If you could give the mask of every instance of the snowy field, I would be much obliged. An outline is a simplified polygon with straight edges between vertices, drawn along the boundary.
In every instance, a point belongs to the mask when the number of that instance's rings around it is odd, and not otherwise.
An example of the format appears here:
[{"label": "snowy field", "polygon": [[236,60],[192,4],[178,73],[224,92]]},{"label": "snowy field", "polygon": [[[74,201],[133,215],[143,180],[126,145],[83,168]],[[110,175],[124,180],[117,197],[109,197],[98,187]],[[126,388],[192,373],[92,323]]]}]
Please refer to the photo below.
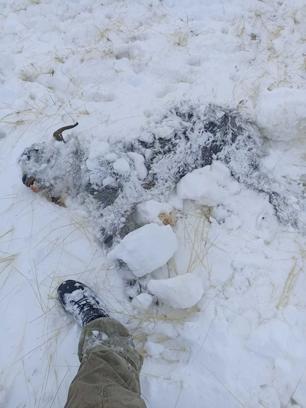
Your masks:
[{"label": "snowy field", "polygon": [[[129,303],[121,275],[112,259],[97,242],[85,212],[80,208],[56,206],[24,187],[17,161],[24,149],[32,143],[51,139],[53,131],[62,126],[79,121],[79,126],[66,134],[80,138],[94,155],[105,141],[133,140],[154,114],[181,100],[191,100],[202,104],[213,103],[236,109],[257,123],[266,139],[267,154],[263,163],[266,172],[285,186],[306,186],[306,68],[305,51],[306,29],[306,0],[121,0],[0,0],[1,51],[0,70],[0,223],[0,406],[7,408],[63,408],[68,388],[78,368],[77,346],[80,330],[61,309],[56,300],[56,289],[62,280],[70,278],[83,281],[96,289],[111,312],[134,333],[138,349],[145,357],[141,378],[143,396],[149,408],[258,408],[306,408],[306,249],[303,231],[279,223],[266,196],[237,183],[220,164],[186,176],[169,203],[163,203],[162,208],[173,208],[173,219],[162,237],[156,232],[156,249],[165,238],[175,255],[154,275],[148,287],[161,299],[158,307],[145,295]],[[148,221],[160,222],[157,208],[152,205],[142,211]],[[138,267],[151,267],[141,253]],[[172,279],[157,283],[156,279],[165,276]]]}]

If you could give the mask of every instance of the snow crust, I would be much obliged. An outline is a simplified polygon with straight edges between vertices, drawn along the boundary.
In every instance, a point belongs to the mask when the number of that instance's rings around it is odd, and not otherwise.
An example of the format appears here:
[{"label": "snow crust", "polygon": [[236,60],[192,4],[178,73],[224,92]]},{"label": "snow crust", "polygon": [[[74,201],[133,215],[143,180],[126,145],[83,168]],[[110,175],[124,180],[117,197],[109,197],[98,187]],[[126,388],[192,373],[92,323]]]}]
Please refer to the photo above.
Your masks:
[{"label": "snow crust", "polygon": [[167,226],[161,226],[152,223],[144,226],[126,235],[120,243],[108,254],[111,259],[118,259],[126,263],[135,276],[141,277],[165,265],[175,252],[177,248],[177,241],[176,236],[169,225]]},{"label": "snow crust", "polygon": [[[106,1],[90,0],[63,1],[27,0],[0,0],[1,49],[0,72],[0,315],[0,407],[63,408],[69,386],[79,366],[77,351],[80,330],[58,305],[55,288],[65,279],[80,280],[95,289],[113,315],[126,325],[135,336],[138,350],[145,356],[141,377],[142,393],[148,407],[168,408],[203,407],[226,408],[306,408],[306,304],[305,237],[302,233],[306,211],[297,204],[305,193],[305,74],[304,47],[306,10],[304,0],[279,1],[225,0]],[[179,188],[186,199],[154,197],[155,201],[170,205],[176,220],[174,228],[178,249],[167,265],[140,279],[144,287],[151,281],[166,281],[198,273],[202,280],[203,295],[193,308],[179,309],[166,304],[172,293],[165,294],[165,303],[156,306],[150,294],[140,293],[129,303],[122,274],[95,240],[96,231],[82,206],[75,203],[83,197],[69,197],[66,209],[49,203],[23,186],[17,162],[24,149],[34,143],[48,143],[55,153],[59,148],[51,135],[56,128],[79,121],[79,127],[65,133],[67,144],[61,144],[62,159],[67,163],[64,174],[67,186],[71,186],[71,154],[78,149],[77,138],[87,155],[80,161],[89,169],[91,182],[102,182],[96,171],[101,155],[114,164],[120,157],[111,149],[112,143],[131,143],[145,130],[150,129],[165,139],[170,137],[174,126],[155,122],[174,104],[184,100],[194,101],[195,106],[206,107],[209,103],[235,109],[258,124],[264,137],[264,153],[259,170],[274,181],[267,186],[285,199],[282,225],[262,189],[268,179],[253,178],[249,180],[257,189],[247,188],[248,176],[237,188],[226,172],[212,164],[208,169],[187,175]],[[148,176],[142,156],[129,153],[125,159],[141,181]],[[145,208],[138,202],[143,222],[158,223],[158,205]],[[107,175],[102,186],[111,186],[115,179]],[[64,168],[57,168],[52,175],[55,179]],[[295,222],[288,222],[288,207]]]}]

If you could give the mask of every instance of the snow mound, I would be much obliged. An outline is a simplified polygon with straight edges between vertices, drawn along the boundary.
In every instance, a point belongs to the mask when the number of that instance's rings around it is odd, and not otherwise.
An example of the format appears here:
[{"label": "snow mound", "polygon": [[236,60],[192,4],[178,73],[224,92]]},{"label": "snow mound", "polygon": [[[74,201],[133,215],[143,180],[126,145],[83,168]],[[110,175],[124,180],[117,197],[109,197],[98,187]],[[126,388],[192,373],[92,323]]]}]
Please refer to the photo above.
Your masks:
[{"label": "snow mound", "polygon": [[283,87],[264,92],[259,99],[257,109],[257,123],[263,129],[265,133],[270,139],[283,141],[288,140],[303,139],[306,131],[306,94],[304,89],[292,89]]},{"label": "snow mound", "polygon": [[215,162],[211,165],[200,169],[195,170],[184,177],[182,179],[178,184],[177,188],[177,192],[180,198],[198,201],[205,205],[213,207],[226,201],[226,197],[229,195],[233,195],[239,192],[240,188],[238,183],[231,177],[229,169],[225,165],[220,162]]},{"label": "snow mound", "polygon": [[114,260],[118,259],[126,263],[129,268],[137,277],[141,277],[157,269],[166,264],[169,259],[173,256],[177,248],[177,240],[175,235],[170,226],[161,226],[152,223],[144,226],[126,235],[122,241],[109,253],[109,257]]},{"label": "snow mound", "polygon": [[149,291],[159,298],[162,301],[166,304],[174,308],[183,309],[189,308],[193,306],[200,300],[202,296],[204,291],[203,287],[202,280],[197,274],[193,273],[188,273],[186,274],[177,276],[173,278],[157,280],[149,280],[148,287]]}]

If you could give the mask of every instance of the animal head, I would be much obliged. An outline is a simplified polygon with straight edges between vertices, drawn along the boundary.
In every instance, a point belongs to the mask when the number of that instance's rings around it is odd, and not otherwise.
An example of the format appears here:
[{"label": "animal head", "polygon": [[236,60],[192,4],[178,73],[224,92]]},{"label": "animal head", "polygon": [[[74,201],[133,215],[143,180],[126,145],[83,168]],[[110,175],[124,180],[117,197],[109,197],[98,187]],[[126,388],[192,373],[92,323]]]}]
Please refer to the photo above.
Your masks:
[{"label": "animal head", "polygon": [[57,197],[61,197],[67,193],[76,194],[81,182],[80,174],[82,162],[84,155],[77,139],[73,139],[66,143],[59,143],[55,141],[36,143],[25,149],[19,159],[19,163],[22,173],[22,181],[24,185],[30,188],[35,192],[40,192],[46,194],[50,198]]}]

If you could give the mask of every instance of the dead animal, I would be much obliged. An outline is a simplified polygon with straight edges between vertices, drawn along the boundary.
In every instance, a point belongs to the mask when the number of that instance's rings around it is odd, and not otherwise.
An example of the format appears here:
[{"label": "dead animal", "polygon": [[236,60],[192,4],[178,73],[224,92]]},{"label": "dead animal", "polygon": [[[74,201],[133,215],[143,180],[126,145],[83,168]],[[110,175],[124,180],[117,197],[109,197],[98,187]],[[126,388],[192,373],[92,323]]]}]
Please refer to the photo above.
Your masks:
[{"label": "dead animal", "polygon": [[[75,135],[64,144],[55,143],[52,140],[35,144],[25,149],[19,160],[24,184],[29,187],[35,186],[34,191],[45,192],[45,196],[52,197],[54,202],[63,203],[62,197],[69,197],[70,201],[85,208],[91,219],[94,232],[100,241],[109,246],[139,226],[135,217],[135,209],[138,203],[153,199],[166,201],[180,179],[193,170],[209,165],[214,161],[221,161],[228,167],[233,178],[247,187],[266,195],[274,210],[275,214],[281,223],[305,230],[305,225],[301,215],[305,209],[305,201],[288,192],[288,186],[280,185],[262,170],[261,162],[265,154],[265,144],[257,125],[236,111],[213,105],[204,106],[186,102],[182,102],[172,107],[155,119],[139,132],[139,136],[131,142],[108,143],[106,153],[97,156],[93,155]],[[62,132],[78,124],[58,129],[54,134],[54,139],[62,141]],[[294,191],[299,194],[298,186]]]}]

